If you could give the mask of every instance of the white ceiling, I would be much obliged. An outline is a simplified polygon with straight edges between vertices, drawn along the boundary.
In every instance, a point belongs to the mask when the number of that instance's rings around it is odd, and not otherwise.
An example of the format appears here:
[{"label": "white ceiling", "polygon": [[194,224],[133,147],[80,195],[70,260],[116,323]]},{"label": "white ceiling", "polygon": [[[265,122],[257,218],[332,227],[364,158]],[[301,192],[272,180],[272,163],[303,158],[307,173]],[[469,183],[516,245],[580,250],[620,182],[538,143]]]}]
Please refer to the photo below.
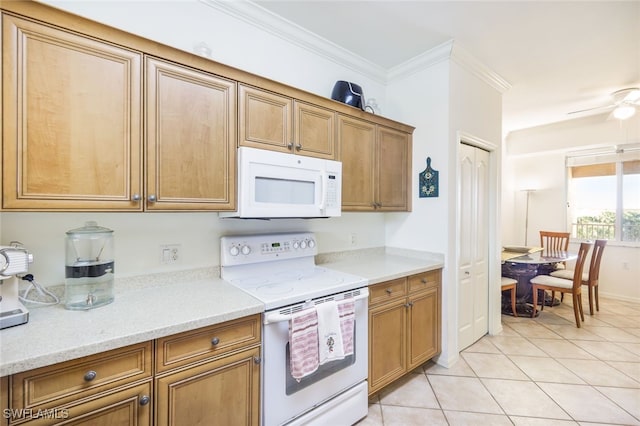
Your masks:
[{"label": "white ceiling", "polygon": [[[571,111],[611,104],[610,93],[624,87],[640,87],[640,0],[619,1],[393,1],[253,0],[256,4],[384,69],[389,70],[452,39],[479,61],[508,82],[511,87],[503,95],[503,132],[536,126],[580,117],[584,114],[566,115]],[[603,109],[586,114],[604,114]]]}]

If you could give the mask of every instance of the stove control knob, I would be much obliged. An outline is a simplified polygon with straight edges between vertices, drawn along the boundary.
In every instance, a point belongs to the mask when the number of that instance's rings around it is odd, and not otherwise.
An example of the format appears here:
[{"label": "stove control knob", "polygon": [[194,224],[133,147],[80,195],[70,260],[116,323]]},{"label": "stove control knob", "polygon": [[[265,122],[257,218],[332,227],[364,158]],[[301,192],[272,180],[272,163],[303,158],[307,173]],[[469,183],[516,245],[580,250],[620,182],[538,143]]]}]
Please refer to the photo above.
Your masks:
[{"label": "stove control knob", "polygon": [[312,239],[311,238],[308,242],[308,247],[312,249],[314,248],[316,244],[314,240]]},{"label": "stove control knob", "polygon": [[243,247],[242,245],[241,251],[243,255],[248,255],[249,253],[250,255],[251,249],[248,245],[244,245]]},{"label": "stove control knob", "polygon": [[240,251],[237,246],[232,246],[229,250],[229,251],[232,256],[236,256],[238,255]]},{"label": "stove control knob", "polygon": [[293,244],[293,248],[297,250],[300,246],[300,243],[298,241],[294,241]]},{"label": "stove control knob", "polygon": [[305,249],[307,248],[307,241],[304,240],[300,242],[300,248],[304,250]]}]

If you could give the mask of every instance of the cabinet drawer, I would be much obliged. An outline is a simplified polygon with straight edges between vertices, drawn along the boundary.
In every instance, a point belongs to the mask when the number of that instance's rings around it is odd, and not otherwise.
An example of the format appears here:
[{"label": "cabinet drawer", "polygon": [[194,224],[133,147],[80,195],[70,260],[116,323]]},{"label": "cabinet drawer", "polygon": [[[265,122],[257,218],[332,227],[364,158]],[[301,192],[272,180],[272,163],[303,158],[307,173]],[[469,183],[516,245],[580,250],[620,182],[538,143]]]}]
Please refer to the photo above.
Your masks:
[{"label": "cabinet drawer", "polygon": [[156,371],[160,373],[181,366],[224,354],[242,347],[260,343],[260,315],[247,317],[163,338],[157,340],[156,359]]},{"label": "cabinet drawer", "polygon": [[440,270],[435,270],[409,276],[408,280],[409,292],[411,293],[433,287],[439,285],[441,280],[440,277]]},{"label": "cabinet drawer", "polygon": [[152,380],[148,379],[147,381],[104,393],[92,398],[75,401],[63,406],[40,411],[36,410],[22,411],[22,417],[12,417],[12,424],[19,423],[24,426],[40,426],[65,425],[83,426],[124,425],[151,426],[152,414],[151,394]]},{"label": "cabinet drawer", "polygon": [[395,298],[405,297],[407,293],[407,282],[406,277],[394,280],[388,281],[374,285],[369,287],[370,296],[369,303],[371,305],[397,299]]},{"label": "cabinet drawer", "polygon": [[11,377],[12,397],[12,408],[16,409],[25,408],[43,408],[57,406],[129,383],[151,377],[152,373],[152,345],[150,341],[140,344],[134,345],[82,358],[16,374]]}]

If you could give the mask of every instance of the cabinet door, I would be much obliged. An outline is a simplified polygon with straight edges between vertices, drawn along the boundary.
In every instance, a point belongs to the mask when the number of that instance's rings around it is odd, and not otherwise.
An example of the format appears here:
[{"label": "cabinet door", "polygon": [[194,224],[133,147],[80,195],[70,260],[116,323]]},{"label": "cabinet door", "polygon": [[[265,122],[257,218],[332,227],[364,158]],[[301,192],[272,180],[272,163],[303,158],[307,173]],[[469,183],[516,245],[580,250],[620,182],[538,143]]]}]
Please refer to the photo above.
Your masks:
[{"label": "cabinet door", "polygon": [[423,363],[435,355],[440,352],[440,324],[439,293],[438,288],[431,288],[431,289],[414,295],[409,298],[408,321],[408,369],[410,370]]},{"label": "cabinet door", "polygon": [[342,208],[346,211],[371,211],[375,209],[375,162],[376,128],[375,124],[360,120],[338,115],[338,143],[340,152],[339,159],[342,163],[343,176],[342,181]]},{"label": "cabinet door", "polygon": [[[5,413],[5,410],[9,408],[9,391],[8,376],[3,376],[5,377],[0,377],[0,412]],[[8,420],[9,416],[7,415],[0,415],[0,426],[8,426]]]},{"label": "cabinet door", "polygon": [[[54,408],[39,410],[35,409],[24,413],[33,420],[21,424],[27,426],[71,425],[80,426],[110,426],[115,425],[148,426],[152,424],[151,392],[152,380],[125,388],[120,388],[112,392],[102,394],[93,399],[85,400]],[[16,417],[13,421],[19,421]]]},{"label": "cabinet door", "polygon": [[293,99],[255,88],[239,84],[238,88],[239,98],[238,110],[239,118],[239,145],[285,152],[291,152],[293,145],[292,121]]},{"label": "cabinet door", "polygon": [[390,128],[379,126],[377,134],[378,143],[377,162],[377,198],[381,210],[392,211],[410,211],[408,187],[410,180],[409,172],[410,170],[411,156],[410,135]]},{"label": "cabinet door", "polygon": [[156,379],[156,425],[258,425],[259,421],[260,369],[256,361],[260,355],[259,347],[231,355],[220,359],[202,364],[160,377]]},{"label": "cabinet door", "polygon": [[3,15],[2,29],[3,141],[3,209],[36,210],[142,210],[142,203],[136,201],[142,189],[141,174],[141,54],[69,32],[8,15]]},{"label": "cabinet door", "polygon": [[235,106],[236,102],[235,83],[209,74],[147,56],[146,61],[146,77],[147,155],[146,159],[147,175],[146,210],[184,209],[193,210],[227,210],[235,208],[236,132]]},{"label": "cabinet door", "polygon": [[404,374],[406,370],[406,344],[407,340],[406,329],[406,317],[407,309],[405,305],[405,298],[397,301],[374,308],[369,311],[369,374],[368,379],[370,395]]},{"label": "cabinet door", "polygon": [[301,102],[295,101],[294,104],[295,152],[303,155],[334,160],[336,156],[335,141],[335,112],[330,110]]}]

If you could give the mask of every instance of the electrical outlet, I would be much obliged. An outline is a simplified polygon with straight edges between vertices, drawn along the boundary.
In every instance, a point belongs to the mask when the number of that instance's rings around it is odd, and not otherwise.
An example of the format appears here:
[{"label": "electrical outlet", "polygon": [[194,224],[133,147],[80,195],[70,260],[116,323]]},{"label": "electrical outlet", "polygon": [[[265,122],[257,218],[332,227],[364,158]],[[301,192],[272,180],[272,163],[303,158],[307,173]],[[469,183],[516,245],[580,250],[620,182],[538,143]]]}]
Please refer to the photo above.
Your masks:
[{"label": "electrical outlet", "polygon": [[170,244],[166,245],[160,245],[160,264],[174,264],[179,262],[181,258],[180,244]]}]

